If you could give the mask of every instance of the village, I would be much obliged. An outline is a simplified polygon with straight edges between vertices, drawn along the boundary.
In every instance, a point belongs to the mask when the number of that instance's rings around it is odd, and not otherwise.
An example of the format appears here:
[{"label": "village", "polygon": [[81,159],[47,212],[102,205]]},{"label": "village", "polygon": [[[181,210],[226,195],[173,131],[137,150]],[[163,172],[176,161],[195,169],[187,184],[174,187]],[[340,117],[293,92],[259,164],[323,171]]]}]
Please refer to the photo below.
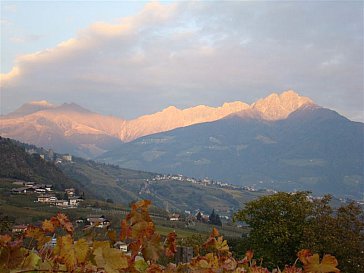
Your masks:
[{"label": "village", "polygon": [[184,176],[184,175],[179,174],[175,175],[167,174],[158,174],[150,180],[149,179],[145,180],[148,182],[155,181],[173,180],[177,181],[184,182],[201,185],[203,186],[207,186],[209,185],[218,187],[231,189],[238,190],[250,191],[251,192],[264,191],[270,193],[277,193],[277,191],[270,189],[256,189],[255,187],[251,186],[241,186],[235,185],[220,181],[213,180],[207,177],[203,179],[198,179]]},{"label": "village", "polygon": [[[77,208],[84,199],[80,196],[76,196],[76,189],[72,188],[65,189],[64,192],[55,192],[52,185],[48,184],[41,184],[34,182],[14,181],[13,185],[21,186],[19,187],[11,189],[11,194],[25,195],[26,194],[35,194],[38,198],[33,202],[37,202],[50,205],[50,206],[54,206],[62,208]],[[63,199],[60,199],[56,196],[61,196],[63,193]]]}]

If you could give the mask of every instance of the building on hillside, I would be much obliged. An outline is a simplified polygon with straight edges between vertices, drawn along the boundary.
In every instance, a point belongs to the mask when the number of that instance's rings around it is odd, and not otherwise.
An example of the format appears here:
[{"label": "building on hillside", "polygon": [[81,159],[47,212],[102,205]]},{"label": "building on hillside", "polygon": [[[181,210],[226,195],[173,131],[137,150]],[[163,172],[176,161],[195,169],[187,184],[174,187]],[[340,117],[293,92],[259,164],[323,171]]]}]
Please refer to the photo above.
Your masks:
[{"label": "building on hillside", "polygon": [[55,203],[55,205],[59,207],[63,207],[65,208],[69,206],[69,204],[68,200],[57,200]]},{"label": "building on hillside", "polygon": [[53,195],[46,194],[42,194],[38,196],[37,201],[41,203],[52,203],[57,201],[57,198]]},{"label": "building on hillside", "polygon": [[40,187],[36,187],[38,186],[34,187],[34,191],[37,193],[46,193],[46,191],[45,187],[39,186]]},{"label": "building on hillside", "polygon": [[25,225],[14,225],[12,228],[12,233],[23,233],[27,230],[27,226]]},{"label": "building on hillside", "polygon": [[66,193],[68,197],[73,197],[75,194],[75,189],[73,188],[67,188],[69,189],[65,189],[65,193]]},{"label": "building on hillside", "polygon": [[83,202],[83,199],[78,196],[72,196],[74,197],[69,197],[69,205],[73,207],[77,207],[82,200]]},{"label": "building on hillside", "polygon": [[89,216],[87,219],[87,220],[91,226],[95,226],[101,228],[102,228],[106,227],[110,225],[110,221],[107,219],[106,219],[104,215],[100,215],[102,216]]},{"label": "building on hillside", "polygon": [[11,191],[12,194],[24,194],[29,193],[28,189],[30,188],[26,187],[21,187],[19,188],[12,188]]},{"label": "building on hillside", "polygon": [[29,187],[34,187],[36,184],[36,182],[25,182],[24,186]]},{"label": "building on hillside", "polygon": [[121,241],[117,241],[113,246],[114,248],[118,249],[122,252],[126,253],[128,250],[128,245],[126,243]]},{"label": "building on hillside", "polygon": [[63,155],[62,158],[64,161],[72,162],[72,155],[68,154],[69,155]]},{"label": "building on hillside", "polygon": [[179,221],[180,219],[180,215],[175,213],[174,213],[170,215],[169,218],[170,221]]}]

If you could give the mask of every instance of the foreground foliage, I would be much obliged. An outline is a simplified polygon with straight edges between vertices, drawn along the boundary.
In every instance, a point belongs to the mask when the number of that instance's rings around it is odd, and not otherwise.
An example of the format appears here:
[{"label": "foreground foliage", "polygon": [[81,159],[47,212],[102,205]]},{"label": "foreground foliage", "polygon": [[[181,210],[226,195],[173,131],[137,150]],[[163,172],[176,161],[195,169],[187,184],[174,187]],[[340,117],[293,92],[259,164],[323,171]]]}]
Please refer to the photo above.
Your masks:
[{"label": "foreground foliage", "polygon": [[273,195],[262,197],[246,204],[245,208],[235,215],[236,219],[246,222],[252,229],[247,243],[255,250],[257,255],[264,257],[263,264],[271,268],[284,265],[295,259],[297,251],[307,248],[319,254],[332,253],[340,262],[340,268],[343,272],[358,273],[364,272],[364,222],[362,209],[356,203],[350,203],[334,210],[330,205],[331,197],[327,196],[313,201],[309,199],[307,192],[298,192],[294,194],[280,192]]},{"label": "foreground foliage", "polygon": [[[13,238],[9,235],[0,235],[0,272],[106,272],[110,273],[125,272],[199,272],[203,273],[224,272],[240,273],[238,272],[265,273],[269,270],[261,266],[261,261],[253,259],[253,251],[247,251],[244,258],[240,260],[234,259],[227,243],[214,227],[210,236],[202,246],[207,254],[194,257],[189,263],[181,264],[168,263],[167,265],[162,265],[158,261],[162,258],[168,257],[172,258],[176,252],[176,241],[177,235],[173,232],[163,239],[156,231],[148,212],[150,201],[143,200],[132,205],[131,211],[121,223],[121,231],[118,236],[115,231],[107,231],[108,240],[96,240],[91,228],[87,229],[84,237],[75,241],[73,225],[65,215],[60,213],[50,219],[43,222],[41,227],[30,226],[24,235],[19,238]],[[338,263],[335,257],[325,254],[320,262],[319,254],[312,254],[307,250],[300,250],[296,261],[290,266],[286,266],[281,270],[275,268],[274,272],[298,273],[310,273],[341,272],[336,268]],[[128,248],[130,254],[125,254],[112,247],[117,239],[130,241]],[[52,239],[56,234],[56,244],[52,246]]]}]

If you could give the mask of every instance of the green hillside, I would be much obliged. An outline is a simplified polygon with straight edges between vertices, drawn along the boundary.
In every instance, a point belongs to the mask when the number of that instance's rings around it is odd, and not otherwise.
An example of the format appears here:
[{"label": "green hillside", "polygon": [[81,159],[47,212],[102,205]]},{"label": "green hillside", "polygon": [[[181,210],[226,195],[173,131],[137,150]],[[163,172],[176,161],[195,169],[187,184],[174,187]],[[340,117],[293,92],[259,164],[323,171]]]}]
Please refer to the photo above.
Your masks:
[{"label": "green hillside", "polygon": [[117,166],[100,163],[79,158],[74,158],[72,163],[62,164],[60,167],[65,174],[71,178],[78,181],[82,186],[92,190],[94,195],[103,200],[110,199],[114,202],[127,204],[133,201],[143,199],[150,199],[158,207],[170,210],[178,211],[191,210],[202,210],[209,214],[214,209],[220,212],[227,214],[232,211],[240,208],[242,204],[266,193],[267,192],[251,192],[237,188],[225,187],[221,187],[217,185],[211,184],[204,185],[200,183],[193,183],[188,181],[185,177],[180,180],[176,179],[176,176],[164,176],[167,178],[154,179],[160,175],[155,173],[145,172],[121,168]]}]

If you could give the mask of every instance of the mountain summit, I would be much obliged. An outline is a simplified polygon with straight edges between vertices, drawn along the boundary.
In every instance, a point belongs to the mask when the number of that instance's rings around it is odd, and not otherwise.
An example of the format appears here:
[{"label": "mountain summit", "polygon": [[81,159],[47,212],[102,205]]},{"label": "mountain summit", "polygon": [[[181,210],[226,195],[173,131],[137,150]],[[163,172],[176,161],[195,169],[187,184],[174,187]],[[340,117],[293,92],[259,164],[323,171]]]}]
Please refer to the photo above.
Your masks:
[{"label": "mountain summit", "polygon": [[174,106],[170,106],[159,112],[149,115],[142,116],[134,120],[129,120],[121,130],[120,135],[120,139],[126,142],[131,141],[140,137],[152,134],[171,130],[176,128],[189,126],[195,124],[214,121],[225,117],[231,114],[244,110],[249,109],[249,105],[239,101],[235,101],[237,102],[225,103],[221,106],[216,108],[203,105],[198,106],[181,110]]},{"label": "mountain summit", "polygon": [[40,100],[42,101],[35,101],[29,102],[24,104],[13,112],[12,112],[5,116],[8,117],[19,117],[27,115],[40,111],[53,108],[56,107],[45,100]]},{"label": "mountain summit", "polygon": [[292,90],[285,91],[281,94],[273,93],[267,97],[259,100],[251,105],[250,108],[257,111],[261,113],[262,117],[267,120],[276,120],[283,119],[287,118],[290,114],[306,104],[314,104],[310,98],[301,96]]}]

